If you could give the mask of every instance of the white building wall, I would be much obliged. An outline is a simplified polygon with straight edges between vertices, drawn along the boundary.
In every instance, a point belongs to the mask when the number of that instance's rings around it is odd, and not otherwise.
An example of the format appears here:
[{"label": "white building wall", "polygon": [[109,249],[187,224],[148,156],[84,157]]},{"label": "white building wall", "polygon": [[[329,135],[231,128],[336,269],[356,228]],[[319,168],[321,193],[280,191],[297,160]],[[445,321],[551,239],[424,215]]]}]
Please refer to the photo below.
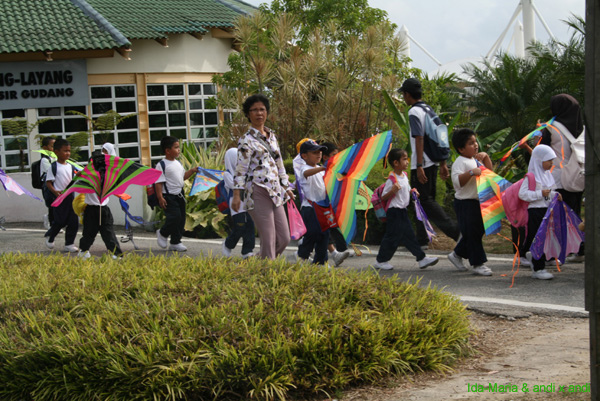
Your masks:
[{"label": "white building wall", "polygon": [[113,58],[87,59],[87,74],[134,73],[220,73],[230,71],[227,63],[228,55],[234,51],[231,47],[232,39],[219,39],[211,37],[210,34],[205,35],[201,41],[188,34],[170,35],[167,48],[155,41],[147,40],[133,40],[130,55],[131,60],[127,60],[116,53]]}]

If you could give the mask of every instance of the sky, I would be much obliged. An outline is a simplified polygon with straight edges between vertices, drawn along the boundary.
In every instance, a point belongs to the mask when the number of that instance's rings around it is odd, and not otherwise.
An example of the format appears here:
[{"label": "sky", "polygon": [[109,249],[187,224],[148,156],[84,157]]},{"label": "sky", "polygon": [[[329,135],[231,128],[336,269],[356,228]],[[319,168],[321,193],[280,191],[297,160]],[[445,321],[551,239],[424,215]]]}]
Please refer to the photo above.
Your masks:
[{"label": "sky", "polygon": [[[410,35],[443,64],[466,58],[480,58],[487,54],[508,24],[520,1],[518,0],[369,0],[369,6],[387,11],[390,20],[399,27],[406,25]],[[557,40],[567,41],[572,32],[562,20],[567,20],[572,13],[585,18],[585,0],[534,0],[534,4]],[[437,64],[415,45],[411,43],[411,55],[413,66],[430,73],[437,68]],[[536,15],[535,23],[537,40],[547,43],[549,36]],[[509,44],[514,25],[512,25],[503,42],[504,50]],[[256,6],[266,2],[259,0],[242,0]]]}]

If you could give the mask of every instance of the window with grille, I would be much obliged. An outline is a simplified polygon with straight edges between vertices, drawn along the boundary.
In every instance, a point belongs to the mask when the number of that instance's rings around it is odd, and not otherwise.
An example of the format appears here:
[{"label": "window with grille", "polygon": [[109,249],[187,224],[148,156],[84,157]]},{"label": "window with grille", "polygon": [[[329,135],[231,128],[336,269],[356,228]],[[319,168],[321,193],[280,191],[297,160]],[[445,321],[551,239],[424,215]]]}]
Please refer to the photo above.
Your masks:
[{"label": "window with grille", "polygon": [[159,141],[165,136],[173,136],[178,138],[182,141],[189,140],[200,146],[206,147],[211,143],[218,139],[217,127],[219,122],[217,107],[214,98],[217,89],[212,83],[190,83],[186,84],[147,84],[149,124],[152,161],[159,160],[164,156]]}]

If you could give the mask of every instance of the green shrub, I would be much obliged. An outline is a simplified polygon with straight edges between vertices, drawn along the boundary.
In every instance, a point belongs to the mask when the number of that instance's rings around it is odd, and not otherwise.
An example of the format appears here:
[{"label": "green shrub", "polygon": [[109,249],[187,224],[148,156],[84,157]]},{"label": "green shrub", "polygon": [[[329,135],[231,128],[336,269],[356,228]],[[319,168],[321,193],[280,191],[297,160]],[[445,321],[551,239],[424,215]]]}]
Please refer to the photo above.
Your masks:
[{"label": "green shrub", "polygon": [[446,371],[455,360],[469,350],[467,340],[470,334],[466,310],[454,297],[434,289],[383,278],[372,272],[329,271],[314,265],[290,265],[282,260],[270,262],[253,258],[246,260],[176,258],[128,256],[118,263],[106,257],[84,261],[59,255],[42,256],[4,253],[0,258],[0,383],[0,400],[150,400],[277,399],[323,393],[420,370]]}]

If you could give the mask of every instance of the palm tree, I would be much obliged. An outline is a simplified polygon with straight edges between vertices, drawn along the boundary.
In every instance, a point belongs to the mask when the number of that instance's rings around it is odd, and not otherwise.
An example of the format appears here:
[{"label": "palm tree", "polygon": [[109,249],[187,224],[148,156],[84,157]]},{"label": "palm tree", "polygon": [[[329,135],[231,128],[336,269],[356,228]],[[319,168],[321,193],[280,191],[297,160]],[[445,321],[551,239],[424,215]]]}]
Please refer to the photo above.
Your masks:
[{"label": "palm tree", "polygon": [[471,64],[465,71],[469,77],[470,87],[466,88],[466,104],[471,112],[471,124],[478,125],[478,134],[483,138],[506,128],[511,128],[503,139],[502,148],[517,141],[535,128],[537,120],[549,117],[549,98],[556,93],[557,86],[552,78],[553,74],[547,63],[539,63],[534,59],[525,59],[501,53],[496,59],[495,65],[486,61],[482,67]]},{"label": "palm tree", "polygon": [[532,53],[540,63],[548,63],[550,68],[553,72],[553,81],[556,82],[558,92],[572,94],[583,106],[584,96],[585,58],[585,20],[581,17],[573,15],[567,21],[563,21],[574,31],[567,42],[552,40],[547,44],[535,43],[530,49]]}]

